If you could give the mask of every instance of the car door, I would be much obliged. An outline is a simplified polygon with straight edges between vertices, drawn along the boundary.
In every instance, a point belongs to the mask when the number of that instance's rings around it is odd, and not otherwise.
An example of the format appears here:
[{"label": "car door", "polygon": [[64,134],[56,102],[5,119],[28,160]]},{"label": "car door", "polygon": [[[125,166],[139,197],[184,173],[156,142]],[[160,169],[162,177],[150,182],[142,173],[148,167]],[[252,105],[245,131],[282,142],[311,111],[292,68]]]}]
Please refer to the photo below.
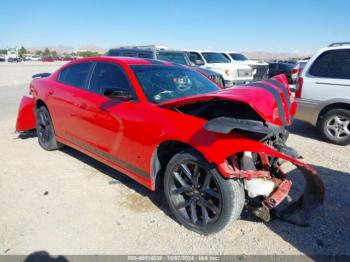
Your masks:
[{"label": "car door", "polygon": [[[115,63],[103,62],[96,62],[92,70],[88,87],[79,97],[79,103],[75,110],[78,116],[75,125],[79,128],[75,131],[75,135],[79,140],[79,145],[88,150],[103,158],[129,170],[134,149],[133,132],[134,122],[134,118],[139,106],[133,89],[122,67]],[[132,99],[128,100],[123,100],[116,98],[111,98],[106,95],[114,90],[127,90]]]},{"label": "car door", "polygon": [[46,100],[55,127],[56,135],[65,138],[70,137],[77,138],[79,129],[75,124],[79,121],[79,115],[80,107],[84,107],[80,99],[86,92],[87,83],[88,77],[92,68],[93,64],[92,62],[82,62],[73,64],[62,69],[54,83],[53,83]]},{"label": "car door", "polygon": [[325,101],[335,99],[350,99],[350,49],[344,49],[329,50],[324,52],[318,56],[310,66],[306,69],[303,86],[302,97],[305,99],[309,99],[321,101]]}]

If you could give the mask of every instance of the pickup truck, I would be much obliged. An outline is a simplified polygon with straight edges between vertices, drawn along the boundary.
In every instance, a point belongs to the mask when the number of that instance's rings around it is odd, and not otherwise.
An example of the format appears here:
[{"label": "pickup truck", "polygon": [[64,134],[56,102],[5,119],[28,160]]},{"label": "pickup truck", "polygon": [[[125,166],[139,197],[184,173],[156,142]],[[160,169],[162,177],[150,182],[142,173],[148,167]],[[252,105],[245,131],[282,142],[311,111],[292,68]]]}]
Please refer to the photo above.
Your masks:
[{"label": "pickup truck", "polygon": [[222,54],[218,52],[206,51],[202,51],[188,50],[187,52],[189,55],[190,61],[197,66],[214,71],[221,74],[223,76],[225,87],[231,87],[236,85],[247,84],[253,81],[252,70],[248,65],[242,64],[234,64]]}]

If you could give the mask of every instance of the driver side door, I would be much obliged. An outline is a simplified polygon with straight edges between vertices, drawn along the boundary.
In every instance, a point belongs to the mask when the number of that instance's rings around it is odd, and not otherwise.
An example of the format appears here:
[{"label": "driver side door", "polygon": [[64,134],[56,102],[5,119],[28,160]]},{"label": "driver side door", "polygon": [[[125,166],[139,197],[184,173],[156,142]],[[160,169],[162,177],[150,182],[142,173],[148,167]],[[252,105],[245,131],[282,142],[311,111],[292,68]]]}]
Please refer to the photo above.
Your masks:
[{"label": "driver side door", "polygon": [[112,90],[127,90],[135,98],[134,91],[122,67],[115,63],[101,62],[95,62],[87,88],[79,97],[79,107],[75,109],[78,121],[74,124],[78,127],[76,136],[80,141],[72,141],[78,143],[81,147],[111,162],[127,169],[129,169],[134,147],[134,143],[132,138],[134,130],[133,112],[137,111],[139,104],[136,99],[132,100],[123,100],[107,97],[105,90],[111,91]]}]

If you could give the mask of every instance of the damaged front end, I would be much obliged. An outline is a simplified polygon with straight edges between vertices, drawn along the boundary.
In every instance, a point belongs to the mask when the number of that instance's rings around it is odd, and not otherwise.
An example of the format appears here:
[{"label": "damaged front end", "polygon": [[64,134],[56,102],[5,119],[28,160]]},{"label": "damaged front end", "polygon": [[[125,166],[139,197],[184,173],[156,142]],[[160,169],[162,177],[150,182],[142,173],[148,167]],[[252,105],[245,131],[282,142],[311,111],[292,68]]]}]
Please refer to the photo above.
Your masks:
[{"label": "damaged front end", "polygon": [[[253,213],[264,221],[268,221],[273,217],[277,217],[283,220],[302,226],[308,225],[311,217],[310,213],[324,202],[324,186],[320,177],[312,167],[299,161],[302,157],[293,149],[285,144],[289,134],[285,127],[291,124],[296,111],[296,104],[290,92],[286,78],[282,75],[269,80],[229,89],[203,97],[169,103],[165,106],[174,108],[178,111],[207,120],[204,125],[204,130],[218,134],[220,138],[227,136],[232,146],[222,143],[217,147],[211,149],[216,151],[215,163],[220,173],[227,178],[242,179],[247,196],[248,202],[253,209]],[[291,172],[286,172],[285,167],[289,162],[291,167],[297,167]],[[294,177],[303,179],[294,184]],[[304,185],[304,189],[300,190],[299,182]],[[295,175],[298,170],[301,176]]]},{"label": "damaged front end", "polygon": [[[274,155],[270,155],[262,152],[257,153],[248,151],[236,154],[228,158],[225,162],[218,166],[219,171],[226,176],[230,178],[237,178],[242,179],[246,192],[253,205],[252,209],[254,215],[266,222],[270,221],[272,216],[277,217],[281,219],[301,226],[305,226],[309,225],[312,211],[322,204],[324,200],[324,186],[320,177],[314,169],[307,165],[295,159],[275,151]],[[281,166],[288,161],[294,165],[304,178],[304,192],[297,194],[291,194],[292,185],[292,181]]]}]

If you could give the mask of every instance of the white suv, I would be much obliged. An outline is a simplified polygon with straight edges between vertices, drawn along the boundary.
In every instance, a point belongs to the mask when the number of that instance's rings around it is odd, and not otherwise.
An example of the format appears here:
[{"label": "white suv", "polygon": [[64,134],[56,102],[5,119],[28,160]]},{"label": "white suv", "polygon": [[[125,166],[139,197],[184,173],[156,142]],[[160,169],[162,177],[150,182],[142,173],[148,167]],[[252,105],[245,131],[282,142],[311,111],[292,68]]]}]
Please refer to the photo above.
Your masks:
[{"label": "white suv", "polygon": [[240,64],[239,65],[233,64],[222,54],[218,52],[206,51],[187,51],[189,57],[191,62],[197,66],[214,71],[221,74],[224,80],[225,87],[230,87],[241,84],[247,84],[253,81],[252,69],[248,65]]},{"label": "white suv", "polygon": [[297,118],[304,120],[318,127],[324,137],[330,142],[342,145],[350,144],[350,42],[348,43],[334,43],[329,46],[318,51],[309,61],[299,77],[295,95],[298,105]]}]

